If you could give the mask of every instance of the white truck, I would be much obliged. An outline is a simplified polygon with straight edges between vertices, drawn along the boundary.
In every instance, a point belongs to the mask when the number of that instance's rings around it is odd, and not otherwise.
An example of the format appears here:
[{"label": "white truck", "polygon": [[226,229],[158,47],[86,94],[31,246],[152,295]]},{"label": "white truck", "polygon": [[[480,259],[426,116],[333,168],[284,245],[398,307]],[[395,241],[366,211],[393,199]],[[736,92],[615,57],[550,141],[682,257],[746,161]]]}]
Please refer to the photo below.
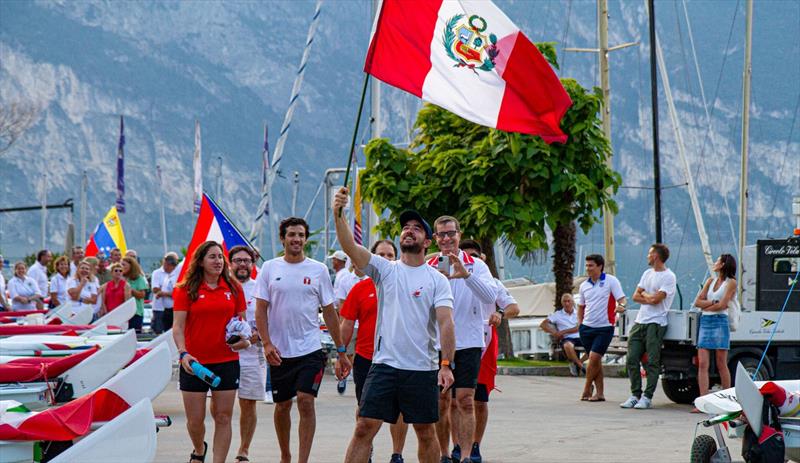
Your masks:
[{"label": "white truck", "polygon": [[[800,267],[800,230],[796,230],[795,235],[787,239],[759,240],[756,245],[745,247],[743,259],[743,273],[742,312],[738,329],[731,333],[728,363],[731,372],[735,372],[737,363],[741,362],[751,375],[756,371],[760,359],[776,324],[779,324],[767,352],[766,357],[756,376],[756,380],[779,379],[794,379],[800,377],[800,281],[794,286],[782,317],[780,311]],[[661,380],[663,389],[668,398],[677,403],[690,404],[699,394],[697,379],[697,332],[700,313],[697,309],[689,310],[670,310],[668,327],[662,352]],[[624,341],[636,318],[637,310],[628,310],[618,321],[619,335]],[[709,371],[711,384],[719,382],[712,354]]]}]

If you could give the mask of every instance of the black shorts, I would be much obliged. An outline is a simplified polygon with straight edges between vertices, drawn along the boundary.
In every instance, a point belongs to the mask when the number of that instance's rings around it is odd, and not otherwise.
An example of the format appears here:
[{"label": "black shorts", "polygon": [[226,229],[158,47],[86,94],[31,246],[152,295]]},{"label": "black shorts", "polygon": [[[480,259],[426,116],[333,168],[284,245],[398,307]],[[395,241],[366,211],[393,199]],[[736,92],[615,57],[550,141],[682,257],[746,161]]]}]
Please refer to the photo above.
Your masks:
[{"label": "black shorts", "polygon": [[364,384],[368,375],[372,362],[359,354],[356,354],[353,361],[352,373],[353,375],[353,380],[355,384],[355,391],[357,400],[360,404]]},{"label": "black shorts", "polygon": [[582,325],[580,325],[579,330],[581,341],[585,349],[604,356],[613,338],[614,327],[612,326],[595,328]]},{"label": "black shorts", "polygon": [[478,402],[489,402],[489,394],[487,386],[483,384],[478,383],[478,384],[475,390],[474,400]]},{"label": "black shorts", "polygon": [[133,315],[128,322],[128,327],[129,329],[133,329],[137,332],[135,333],[139,333],[142,331],[143,321],[143,316],[141,315]]},{"label": "black shorts", "polygon": [[455,396],[455,389],[460,388],[466,388],[475,389],[477,386],[477,381],[480,367],[482,352],[482,348],[476,347],[474,348],[468,348],[455,351],[455,356],[453,362],[453,372],[454,376],[453,391],[453,396]]},{"label": "black shorts", "polygon": [[317,397],[323,376],[326,359],[325,353],[321,349],[299,357],[289,358],[282,358],[281,366],[270,366],[270,375],[273,398],[276,403],[290,400],[300,392],[306,393]]},{"label": "black shorts", "polygon": [[219,386],[215,388],[201,380],[199,377],[188,373],[181,367],[179,367],[179,390],[189,392],[201,392],[205,393],[209,390],[216,391],[237,390],[239,386],[239,379],[240,371],[239,360],[225,362],[212,364],[203,364],[221,379]]},{"label": "black shorts", "polygon": [[429,424],[437,422],[439,418],[438,408],[439,394],[437,371],[418,371],[398,369],[384,364],[373,364],[365,382],[361,400],[359,404],[360,408],[359,416],[382,420],[389,423],[396,423],[401,412],[406,423]]},{"label": "black shorts", "polygon": [[560,341],[560,345],[563,349],[565,343],[568,342],[572,344],[576,348],[580,348],[584,347],[582,342],[581,341],[580,337],[576,337],[578,338],[562,338]]}]

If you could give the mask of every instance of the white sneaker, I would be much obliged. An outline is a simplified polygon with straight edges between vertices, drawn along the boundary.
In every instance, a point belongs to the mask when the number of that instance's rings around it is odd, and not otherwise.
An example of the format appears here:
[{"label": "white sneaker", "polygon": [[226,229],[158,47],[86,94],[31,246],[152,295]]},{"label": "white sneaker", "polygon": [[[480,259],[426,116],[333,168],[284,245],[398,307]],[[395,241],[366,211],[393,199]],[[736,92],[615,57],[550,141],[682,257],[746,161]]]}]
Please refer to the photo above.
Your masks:
[{"label": "white sneaker", "polygon": [[266,404],[274,404],[273,396],[272,391],[266,391],[266,396],[264,402]]},{"label": "white sneaker", "polygon": [[647,398],[646,396],[642,396],[642,398],[637,402],[633,408],[638,409],[648,409],[652,408],[652,404],[651,399]]},{"label": "white sneaker", "polygon": [[620,404],[620,407],[623,408],[627,409],[634,408],[639,403],[639,399],[635,396],[630,396],[626,401]]}]

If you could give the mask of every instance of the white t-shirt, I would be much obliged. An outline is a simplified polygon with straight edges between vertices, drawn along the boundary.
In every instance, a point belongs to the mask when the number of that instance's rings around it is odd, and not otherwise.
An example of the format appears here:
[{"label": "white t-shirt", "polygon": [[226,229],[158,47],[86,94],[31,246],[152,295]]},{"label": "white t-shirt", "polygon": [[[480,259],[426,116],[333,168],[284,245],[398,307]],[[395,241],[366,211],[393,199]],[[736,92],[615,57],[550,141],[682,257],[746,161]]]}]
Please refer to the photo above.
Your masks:
[{"label": "white t-shirt", "polygon": [[[257,344],[242,350],[238,351],[239,355],[239,362],[241,366],[266,366],[266,361],[263,352],[263,345]],[[255,328],[255,314],[256,280],[252,279],[248,279],[242,286],[246,302],[246,321],[250,324],[251,328]]]},{"label": "white t-shirt", "polygon": [[635,322],[639,324],[657,323],[662,326],[667,326],[668,322],[668,312],[674,299],[676,291],[676,277],[674,273],[667,268],[663,271],[658,272],[651,268],[644,272],[637,286],[650,294],[655,294],[662,291],[667,295],[660,303],[655,305],[645,304],[641,304],[640,309],[637,315]]},{"label": "white t-shirt", "polygon": [[594,328],[613,326],[616,318],[615,312],[616,302],[625,296],[618,279],[612,275],[602,273],[598,281],[595,284],[590,278],[583,282],[579,289],[581,304],[585,305],[583,325]]},{"label": "white t-shirt", "polygon": [[334,296],[336,301],[345,300],[351,289],[360,279],[356,276],[354,272],[349,271],[346,269],[342,269],[336,273],[336,277],[333,286]]},{"label": "white t-shirt", "polygon": [[[162,289],[169,275],[162,266],[155,270],[153,272],[151,276],[151,288],[157,288]],[[159,297],[153,297],[151,305],[153,311],[163,311],[164,307],[163,298]]]},{"label": "white t-shirt", "polygon": [[[180,272],[178,268],[177,268],[173,270],[173,272],[169,273],[163,281],[163,285],[161,288],[162,291],[172,293],[177,283],[177,279]],[[174,299],[170,296],[166,296],[161,298],[164,309],[173,309],[174,305]]]},{"label": "white t-shirt", "polygon": [[12,311],[19,311],[36,310],[36,303],[32,301],[25,303],[13,300],[16,296],[21,296],[29,298],[39,293],[38,285],[34,279],[26,275],[23,279],[14,276],[8,281],[9,301]]},{"label": "white t-shirt", "polygon": [[[564,309],[560,309],[547,316],[548,321],[555,327],[557,331],[560,331],[577,327],[577,311],[573,309],[572,313],[568,314]],[[567,334],[563,337],[571,339],[580,338],[579,333],[577,332]]]},{"label": "white t-shirt", "polygon": [[[4,275],[3,275],[1,269],[0,271],[0,295],[4,298],[6,297],[5,290],[6,292],[6,283]],[[1,299],[0,298],[0,303],[4,300],[6,299]]]},{"label": "white t-shirt", "polygon": [[26,275],[31,278],[36,282],[39,289],[39,294],[44,298],[49,297],[48,289],[48,285],[47,270],[42,264],[37,261],[30,267]]},{"label": "white t-shirt", "polygon": [[270,339],[284,358],[299,357],[321,349],[321,333],[318,315],[320,307],[329,305],[334,303],[333,290],[327,268],[323,263],[307,258],[299,263],[287,263],[283,257],[278,257],[264,263],[257,277],[256,298],[264,300],[269,303],[268,314]]},{"label": "white t-shirt", "polygon": [[[456,351],[468,348],[484,348],[484,318],[483,309],[486,304],[494,304],[497,297],[497,289],[492,276],[488,267],[482,260],[475,258],[460,250],[459,257],[470,276],[466,278],[448,279],[454,299],[454,315],[456,346]],[[435,270],[440,253],[427,262]],[[451,273],[454,272],[454,266],[450,265]]]},{"label": "white t-shirt", "polygon": [[448,280],[435,269],[425,264],[415,267],[409,266],[400,261],[389,261],[376,255],[372,255],[364,273],[374,280],[378,293],[378,311],[375,336],[375,350],[372,363],[385,364],[398,369],[421,371],[438,370],[437,332],[438,328],[435,308],[440,307],[453,308],[453,297]]},{"label": "white t-shirt", "polygon": [[495,312],[498,306],[505,309],[512,304],[516,304],[517,302],[511,295],[508,290],[499,279],[494,278],[494,283],[496,291],[496,299],[492,304],[483,304],[483,315],[484,321],[483,325],[484,349],[490,344],[492,337],[492,329],[488,322],[491,314]]},{"label": "white t-shirt", "polygon": [[69,301],[69,296],[67,292],[67,284],[69,277],[64,276],[59,273],[55,273],[51,278],[50,283],[50,293],[56,293],[56,296],[60,304],[63,304]]},{"label": "white t-shirt", "polygon": [[[97,280],[95,279],[86,283],[83,287],[79,296],[79,300],[85,298],[89,298],[93,295],[97,295],[99,289]],[[80,286],[80,281],[74,277],[67,280],[67,290]],[[94,311],[95,304],[83,303],[85,302],[72,301],[72,303],[76,309],[88,306],[92,307]]]},{"label": "white t-shirt", "polygon": [[70,261],[70,271],[69,276],[70,278],[74,278],[76,274],[77,270],[77,266],[74,262]]}]

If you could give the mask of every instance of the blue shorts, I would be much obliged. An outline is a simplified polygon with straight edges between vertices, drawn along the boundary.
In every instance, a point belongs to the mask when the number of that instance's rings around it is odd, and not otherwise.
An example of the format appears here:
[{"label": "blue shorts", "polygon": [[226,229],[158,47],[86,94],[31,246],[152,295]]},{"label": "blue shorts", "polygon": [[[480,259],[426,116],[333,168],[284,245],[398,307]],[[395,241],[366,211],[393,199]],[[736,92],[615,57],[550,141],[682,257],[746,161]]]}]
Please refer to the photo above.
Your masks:
[{"label": "blue shorts", "polygon": [[578,348],[582,348],[584,347],[580,337],[575,337],[573,338],[562,338],[560,341],[560,345],[563,350],[563,347],[566,342],[573,344],[573,347]]},{"label": "blue shorts", "polygon": [[701,315],[699,324],[697,348],[713,350],[721,349],[722,350],[729,350],[730,346],[730,332],[729,323],[727,315],[721,314],[713,315]]},{"label": "blue shorts", "polygon": [[580,325],[579,328],[580,340],[586,350],[596,353],[602,356],[605,354],[613,337],[614,330],[613,326],[595,328],[584,325]]}]

